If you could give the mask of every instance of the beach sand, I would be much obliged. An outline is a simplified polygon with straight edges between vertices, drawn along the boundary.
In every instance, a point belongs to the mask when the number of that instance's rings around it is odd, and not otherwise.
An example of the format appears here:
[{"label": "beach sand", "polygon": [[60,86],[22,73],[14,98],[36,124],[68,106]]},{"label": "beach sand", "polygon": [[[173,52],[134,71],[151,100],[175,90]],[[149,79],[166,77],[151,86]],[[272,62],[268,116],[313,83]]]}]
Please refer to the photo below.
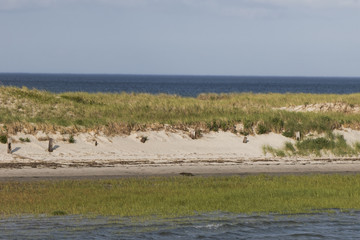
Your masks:
[{"label": "beach sand", "polygon": [[[142,176],[178,175],[182,173],[190,173],[194,175],[240,175],[265,173],[270,174],[284,174],[289,173],[294,174],[317,173],[355,173],[360,172],[360,162],[358,157],[346,158],[339,158],[331,155],[318,158],[313,156],[305,157],[298,157],[276,158],[269,154],[264,154],[262,148],[265,144],[277,148],[283,147],[285,141],[295,141],[280,134],[271,133],[260,135],[248,136],[248,143],[243,143],[244,137],[230,132],[212,132],[204,134],[200,139],[191,139],[186,132],[168,132],[164,130],[159,131],[135,132],[127,136],[115,136],[111,137],[93,133],[84,133],[74,136],[75,143],[68,143],[68,135],[39,133],[35,136],[22,134],[12,136],[12,154],[6,154],[6,144],[0,144],[0,179],[23,178],[84,178]],[[335,131],[342,134],[350,145],[360,140],[360,131],[345,129]],[[40,141],[50,137],[54,139],[54,150],[51,154],[47,151],[48,141]],[[25,143],[18,140],[22,138],[29,138],[31,142]],[[145,143],[140,142],[141,137],[148,137]]]}]

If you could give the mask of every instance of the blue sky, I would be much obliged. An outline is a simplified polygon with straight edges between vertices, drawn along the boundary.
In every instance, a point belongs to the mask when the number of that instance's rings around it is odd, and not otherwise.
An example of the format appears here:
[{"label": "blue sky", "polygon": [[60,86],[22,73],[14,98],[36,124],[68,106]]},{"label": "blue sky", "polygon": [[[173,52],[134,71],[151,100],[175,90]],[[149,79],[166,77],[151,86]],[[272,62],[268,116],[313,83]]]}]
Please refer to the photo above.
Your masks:
[{"label": "blue sky", "polygon": [[0,72],[71,73],[168,74],[225,75],[317,76],[360,76],[360,2],[356,0],[0,0]]}]

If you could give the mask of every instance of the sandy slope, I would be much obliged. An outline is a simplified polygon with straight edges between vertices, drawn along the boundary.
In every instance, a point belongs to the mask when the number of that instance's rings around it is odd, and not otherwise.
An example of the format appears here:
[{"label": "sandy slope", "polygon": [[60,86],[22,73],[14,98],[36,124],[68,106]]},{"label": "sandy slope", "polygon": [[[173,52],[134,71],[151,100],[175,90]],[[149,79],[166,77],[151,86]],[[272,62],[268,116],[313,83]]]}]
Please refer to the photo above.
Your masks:
[{"label": "sandy slope", "polygon": [[[360,171],[360,162],[356,158],[339,160],[327,155],[323,159],[305,158],[289,158],[285,159],[275,158],[262,152],[262,145],[269,145],[275,147],[282,147],[286,141],[295,141],[278,134],[273,133],[248,137],[248,143],[243,143],[243,137],[229,132],[213,132],[206,134],[200,139],[193,140],[186,134],[182,132],[173,133],[164,131],[155,131],[151,132],[135,132],[128,136],[120,136],[110,137],[88,133],[75,136],[76,143],[72,144],[62,140],[68,137],[57,134],[48,135],[55,139],[55,150],[51,153],[47,152],[48,141],[38,141],[46,134],[40,133],[36,136],[20,134],[13,136],[13,154],[6,154],[6,144],[0,144],[0,164],[10,163],[9,167],[4,165],[0,170],[0,176],[4,177],[57,176],[73,176],[120,175],[124,176],[131,175],[170,175],[188,171],[197,174],[238,174],[262,172],[333,172]],[[348,130],[336,131],[342,134],[348,142],[353,143],[360,140],[360,131]],[[56,163],[50,167],[45,164],[35,165],[31,167],[18,165],[23,169],[13,169],[15,163]],[[22,143],[17,140],[21,137],[31,139],[31,143]],[[139,141],[142,136],[147,136],[149,140],[144,143]],[[99,143],[95,147],[95,141]]]},{"label": "sandy slope", "polygon": [[[175,133],[162,131],[152,132],[137,132],[127,136],[123,136],[109,137],[96,135],[89,133],[75,136],[76,143],[72,144],[62,140],[66,137],[56,134],[50,134],[49,136],[55,139],[55,150],[51,153],[47,152],[48,142],[36,139],[43,137],[41,133],[36,136],[26,135],[21,134],[11,137],[16,141],[12,144],[13,154],[6,154],[6,145],[0,144],[0,161],[52,161],[65,163],[76,161],[88,161],[133,160],[147,160],[157,162],[180,160],[186,161],[197,160],[244,160],[271,157],[263,155],[262,148],[263,145],[270,145],[274,147],[281,147],[287,141],[291,140],[279,134],[268,134],[248,137],[248,143],[243,143],[243,137],[229,132],[212,132],[208,134],[204,134],[202,138],[194,140],[187,135],[181,132]],[[28,137],[31,141],[30,143],[24,143],[17,141],[20,137],[24,138]],[[147,136],[148,140],[144,143],[139,142],[142,136]],[[95,147],[95,139],[99,143]]]}]

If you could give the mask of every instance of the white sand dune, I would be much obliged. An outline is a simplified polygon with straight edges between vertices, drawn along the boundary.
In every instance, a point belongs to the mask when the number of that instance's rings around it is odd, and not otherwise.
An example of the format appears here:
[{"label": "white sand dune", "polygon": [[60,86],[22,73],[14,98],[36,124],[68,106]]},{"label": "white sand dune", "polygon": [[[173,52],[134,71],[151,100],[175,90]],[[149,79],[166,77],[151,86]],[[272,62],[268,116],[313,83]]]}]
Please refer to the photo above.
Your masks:
[{"label": "white sand dune", "polygon": [[[248,143],[243,143],[243,137],[229,132],[213,132],[206,134],[199,139],[194,140],[184,133],[180,132],[174,133],[163,131],[153,131],[151,132],[137,132],[127,136],[121,136],[109,137],[101,135],[99,136],[92,133],[82,134],[75,136],[76,142],[72,144],[63,140],[68,137],[57,134],[47,135],[55,140],[54,144],[55,148],[52,153],[47,152],[48,141],[40,141],[36,138],[44,137],[41,133],[36,136],[20,134],[11,137],[16,141],[12,143],[13,154],[6,154],[6,144],[0,144],[0,161],[24,160],[47,161],[65,162],[84,161],[135,160],[146,160],[158,162],[180,160],[188,161],[193,160],[227,160],[254,159],[270,157],[263,154],[262,149],[262,145],[270,145],[274,147],[282,147],[286,141],[294,141],[279,134],[274,133],[252,136],[248,136]],[[20,138],[29,138],[31,143],[23,143],[18,140]],[[142,136],[146,136],[148,140],[144,144],[140,140]],[[96,140],[98,145],[94,146]]]},{"label": "white sand dune", "polygon": [[[261,149],[265,144],[277,148],[283,147],[286,141],[294,142],[294,140],[275,133],[252,136],[248,136],[248,142],[243,144],[243,137],[229,132],[212,132],[204,135],[199,139],[192,140],[185,132],[148,131],[150,132],[135,132],[127,136],[119,136],[109,137],[92,133],[80,134],[75,137],[76,143],[69,143],[65,141],[68,137],[58,133],[47,135],[55,140],[53,153],[47,152],[48,142],[37,140],[47,136],[40,132],[36,136],[20,134],[12,136],[13,141],[12,146],[13,154],[6,154],[6,144],[0,144],[0,163],[18,163],[41,162],[61,164],[61,168],[53,169],[46,167],[22,167],[22,169],[13,169],[6,167],[0,168],[0,177],[62,176],[143,175],[168,175],[177,174],[183,171],[189,171],[200,174],[232,174],[284,172],[355,172],[360,171],[360,162],[357,157],[345,159],[340,159],[330,156],[325,156],[321,159],[309,157],[298,157],[276,158],[269,154],[265,155]],[[334,131],[343,135],[349,143],[354,143],[360,140],[360,131],[347,129]],[[84,167],[71,168],[66,166],[75,163],[95,163],[104,165],[109,164],[113,167],[94,168]],[[25,143],[19,141],[20,137],[29,138],[31,142]],[[143,144],[140,140],[143,135],[149,139]],[[96,140],[98,145],[94,146]]]}]

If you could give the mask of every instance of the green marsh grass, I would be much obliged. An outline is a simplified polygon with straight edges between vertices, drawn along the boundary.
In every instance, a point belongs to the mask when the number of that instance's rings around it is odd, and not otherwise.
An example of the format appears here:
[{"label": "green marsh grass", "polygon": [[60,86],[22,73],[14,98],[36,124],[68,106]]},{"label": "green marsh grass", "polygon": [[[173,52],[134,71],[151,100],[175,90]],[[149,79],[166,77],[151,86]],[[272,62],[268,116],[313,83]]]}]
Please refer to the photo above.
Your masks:
[{"label": "green marsh grass", "polygon": [[258,175],[242,177],[238,176],[228,177],[162,177],[128,178],[108,180],[58,180],[54,181],[6,182],[0,182],[0,214],[6,216],[24,214],[31,214],[64,215],[69,214],[142,217],[160,217],[183,216],[216,211],[239,213],[305,213],[335,209],[340,209],[344,211],[351,209],[360,209],[360,175],[301,175],[277,176]]}]

